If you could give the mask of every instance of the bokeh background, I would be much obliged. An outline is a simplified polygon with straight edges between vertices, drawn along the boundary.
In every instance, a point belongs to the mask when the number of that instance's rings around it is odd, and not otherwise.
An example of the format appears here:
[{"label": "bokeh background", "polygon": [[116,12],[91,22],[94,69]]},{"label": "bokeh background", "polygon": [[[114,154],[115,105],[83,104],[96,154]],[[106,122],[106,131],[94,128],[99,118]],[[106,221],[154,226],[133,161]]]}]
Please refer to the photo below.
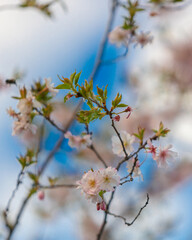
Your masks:
[{"label": "bokeh background", "polygon": [[[125,115],[117,125],[118,129],[125,129],[131,133],[135,132],[138,125],[143,126],[147,129],[147,134],[151,134],[149,129],[156,128],[161,120],[171,131],[167,139],[163,139],[160,144],[172,143],[175,151],[179,152],[179,158],[167,169],[159,169],[149,155],[142,167],[144,182],[135,181],[119,189],[111,208],[113,212],[123,214],[131,221],[146,199],[146,192],[150,193],[150,203],[133,226],[127,228],[121,220],[109,216],[109,222],[103,239],[164,240],[190,240],[192,236],[191,223],[192,179],[192,162],[191,158],[192,134],[192,43],[191,13],[192,7],[189,5],[179,10],[169,11],[161,9],[157,17],[150,17],[150,13],[153,9],[140,14],[137,20],[141,30],[150,31],[154,38],[153,43],[143,48],[132,46],[129,50],[127,57],[115,63],[102,66],[94,82],[100,86],[109,85],[109,99],[113,99],[118,91],[123,94],[123,100],[134,108],[131,118],[127,120]],[[81,80],[88,79],[92,71],[101,39],[104,32],[109,14],[110,1],[96,0],[65,0],[66,9],[61,8],[60,4],[55,4],[52,8],[54,14],[51,19],[34,9],[14,9],[0,12],[0,76],[1,80],[0,101],[0,212],[4,209],[14,187],[20,168],[15,156],[25,152],[26,145],[32,146],[34,141],[24,141],[12,135],[12,119],[7,115],[6,110],[9,106],[16,108],[16,101],[10,97],[19,94],[16,86],[4,87],[4,81],[13,76],[15,72],[20,72],[24,75],[18,84],[28,86],[36,80],[51,77],[55,84],[59,83],[57,74],[67,77],[74,71],[82,71]],[[103,216],[103,212],[97,212],[94,205],[83,198],[78,190],[72,189],[59,189],[45,191],[45,200],[41,201],[35,196],[29,204],[14,235],[13,240],[58,240],[62,239],[73,240],[94,240]],[[55,155],[42,181],[47,184],[47,176],[53,177],[58,176],[64,181],[75,182],[87,169],[101,167],[92,153],[88,150],[80,152],[70,148],[65,140],[60,149]],[[118,160],[111,152],[111,138],[113,132],[107,119],[103,119],[102,122],[95,122],[89,126],[94,135],[94,141],[99,151],[105,158],[109,164],[114,165]],[[45,157],[52,149],[60,134],[48,123],[43,122],[44,126],[44,133],[39,161],[41,164]],[[64,107],[63,102],[62,92],[57,95],[56,101],[60,102],[51,117],[61,126],[65,125],[76,102],[70,101]],[[24,195],[29,187],[30,181],[25,176],[24,181],[16,196],[11,207],[10,218],[14,219]],[[107,60],[124,53],[124,47],[119,48],[108,43],[104,57]],[[113,27],[122,24],[123,11],[118,9]],[[83,127],[75,122],[71,130],[75,135],[84,131]],[[2,217],[0,223],[1,240],[5,238],[6,232]],[[0,1],[2,5],[13,1]],[[126,166],[120,174],[126,174]],[[140,160],[145,157],[141,153]],[[39,126],[43,120],[39,119]]]}]

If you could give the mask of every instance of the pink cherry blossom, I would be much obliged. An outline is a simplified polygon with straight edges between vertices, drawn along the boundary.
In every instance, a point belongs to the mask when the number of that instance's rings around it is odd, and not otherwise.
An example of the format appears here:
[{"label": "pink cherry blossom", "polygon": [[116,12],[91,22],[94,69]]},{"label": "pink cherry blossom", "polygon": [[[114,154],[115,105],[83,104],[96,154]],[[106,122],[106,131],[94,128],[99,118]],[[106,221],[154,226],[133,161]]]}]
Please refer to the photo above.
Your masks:
[{"label": "pink cherry blossom", "polygon": [[172,147],[172,145],[168,145],[163,148],[160,145],[159,150],[159,151],[157,155],[155,160],[157,161],[158,167],[163,168],[167,167],[169,163],[173,162],[174,161],[175,161],[178,156],[179,155],[175,152],[169,149],[173,148]]},{"label": "pink cherry blossom", "polygon": [[156,153],[157,149],[156,151],[157,147],[154,147],[154,145],[152,145],[152,143],[150,139],[148,139],[147,143],[149,147],[147,151],[145,152],[153,154],[152,155],[152,157],[155,161],[156,159]]},{"label": "pink cherry blossom", "polygon": [[86,173],[85,173],[80,181],[77,181],[78,188],[82,189],[82,193],[83,192],[87,195],[92,195],[86,197],[91,198],[91,196],[97,196],[100,190],[100,175],[99,177],[98,172],[95,172],[90,170]]}]

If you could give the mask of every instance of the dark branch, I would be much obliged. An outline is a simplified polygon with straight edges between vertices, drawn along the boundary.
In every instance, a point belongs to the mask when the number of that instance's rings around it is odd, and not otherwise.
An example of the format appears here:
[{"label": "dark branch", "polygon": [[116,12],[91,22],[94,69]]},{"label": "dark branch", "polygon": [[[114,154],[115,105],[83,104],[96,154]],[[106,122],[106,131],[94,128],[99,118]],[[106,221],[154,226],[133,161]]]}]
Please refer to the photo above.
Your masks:
[{"label": "dark branch", "polygon": [[149,196],[147,192],[147,199],[145,205],[142,207],[140,209],[138,213],[134,219],[130,222],[127,222],[126,218],[120,215],[117,215],[113,213],[109,212],[107,212],[108,214],[114,216],[115,218],[119,218],[123,220],[126,225],[129,226],[133,225],[133,223],[137,220],[144,208],[146,208],[146,207],[149,203]]}]

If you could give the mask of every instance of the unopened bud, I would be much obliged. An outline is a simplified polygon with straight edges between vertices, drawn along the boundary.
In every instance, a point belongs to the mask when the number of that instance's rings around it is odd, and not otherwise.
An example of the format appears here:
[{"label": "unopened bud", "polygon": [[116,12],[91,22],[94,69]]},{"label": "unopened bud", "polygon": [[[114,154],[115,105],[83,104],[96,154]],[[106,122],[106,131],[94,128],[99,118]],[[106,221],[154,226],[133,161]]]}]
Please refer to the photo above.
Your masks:
[{"label": "unopened bud", "polygon": [[114,117],[113,120],[119,122],[120,120],[120,115],[118,115]]},{"label": "unopened bud", "polygon": [[39,200],[44,200],[45,196],[44,191],[40,191],[39,190],[38,195]]}]

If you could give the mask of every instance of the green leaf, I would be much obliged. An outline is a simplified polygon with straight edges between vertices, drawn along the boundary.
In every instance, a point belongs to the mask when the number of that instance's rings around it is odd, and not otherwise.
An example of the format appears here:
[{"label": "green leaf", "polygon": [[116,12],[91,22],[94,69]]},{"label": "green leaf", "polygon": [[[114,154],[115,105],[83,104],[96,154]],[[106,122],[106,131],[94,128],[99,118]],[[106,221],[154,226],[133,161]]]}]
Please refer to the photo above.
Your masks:
[{"label": "green leaf", "polygon": [[82,71],[78,73],[75,77],[74,82],[76,86],[78,83],[78,81],[82,72]]},{"label": "green leaf", "polygon": [[70,75],[70,79],[72,83],[73,82],[76,74],[76,71]]},{"label": "green leaf", "polygon": [[31,180],[36,184],[38,184],[39,178],[39,176],[33,173],[29,172],[28,171],[28,175]]},{"label": "green leaf", "polygon": [[129,105],[125,104],[119,104],[116,106],[120,108],[123,107],[127,107]]},{"label": "green leaf", "polygon": [[65,84],[61,84],[56,87],[56,89],[71,89],[71,85],[67,83],[63,83]]}]

